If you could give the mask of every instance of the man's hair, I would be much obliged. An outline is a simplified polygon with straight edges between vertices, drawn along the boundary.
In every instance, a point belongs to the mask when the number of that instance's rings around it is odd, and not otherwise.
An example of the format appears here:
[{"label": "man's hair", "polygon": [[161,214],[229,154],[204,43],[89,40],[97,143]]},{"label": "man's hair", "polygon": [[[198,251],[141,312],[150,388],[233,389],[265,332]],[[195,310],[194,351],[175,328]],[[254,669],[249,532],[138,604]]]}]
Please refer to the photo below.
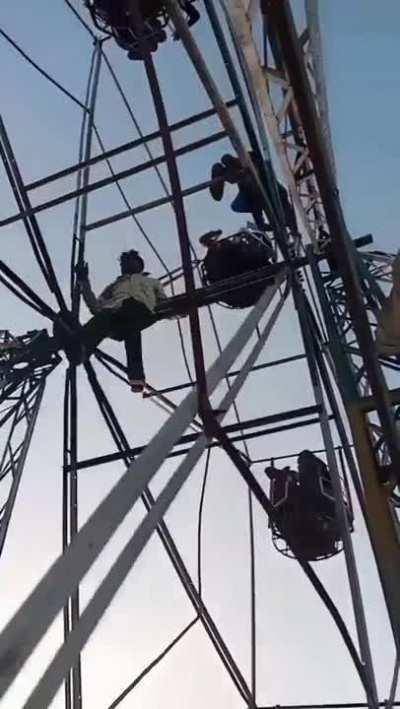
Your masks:
[{"label": "man's hair", "polygon": [[120,262],[121,270],[122,274],[137,273],[141,273],[144,269],[144,262],[142,258],[136,250],[129,250],[131,251],[122,252],[120,256]]}]

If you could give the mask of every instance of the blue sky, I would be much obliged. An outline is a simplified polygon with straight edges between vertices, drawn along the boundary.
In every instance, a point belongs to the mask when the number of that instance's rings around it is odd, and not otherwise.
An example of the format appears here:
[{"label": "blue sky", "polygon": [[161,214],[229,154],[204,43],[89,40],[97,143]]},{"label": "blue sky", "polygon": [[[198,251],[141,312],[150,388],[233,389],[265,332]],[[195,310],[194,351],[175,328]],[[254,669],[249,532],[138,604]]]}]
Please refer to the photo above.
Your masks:
[{"label": "blue sky", "polygon": [[[400,147],[396,121],[399,110],[398,42],[400,7],[395,0],[386,0],[383,13],[372,0],[349,0],[345,5],[321,0],[321,10],[328,93],[340,192],[349,226],[354,237],[372,231],[378,249],[397,249],[398,168]],[[258,645],[258,697],[261,704],[362,700],[362,692],[348,657],[328,617],[295,564],[276,554],[271,545],[263,513],[256,509]],[[85,706],[104,708],[193,615],[160,545],[153,539],[85,649],[83,657]],[[4,623],[59,552],[61,541],[61,399],[65,364],[61,365],[49,383],[2,563],[0,624]],[[206,601],[244,672],[249,677],[249,570],[246,490],[222,454],[214,452],[206,499],[204,535],[204,589]],[[0,41],[2,113],[27,182],[76,161],[81,113]],[[34,15],[29,0],[4,1],[1,26],[77,96],[83,98],[92,43],[61,0],[37,0]],[[200,628],[196,626],[168,659],[143,682],[125,706],[199,709],[204,706],[237,707],[243,706]],[[252,376],[238,402],[244,419],[312,403],[305,365],[299,364]],[[170,122],[209,107],[208,101],[179,43],[168,42],[155,57]],[[387,697],[393,653],[382,603],[362,525],[359,519],[354,539],[366,601],[381,695]],[[89,234],[87,250],[95,290],[116,276],[118,253],[129,246],[140,247],[150,271],[158,275],[163,272],[132,223],[130,219]],[[186,379],[175,323],[161,323],[144,336],[148,380],[155,386],[165,386]],[[133,446],[148,441],[166,418],[155,406],[128,393],[105,372],[100,376]],[[196,519],[202,471],[200,464],[167,516],[189,571],[196,573]],[[128,63],[121,51],[109,42],[107,50],[145,132],[155,129],[156,122],[141,65]],[[137,136],[108,77],[103,70],[96,120],[108,148]],[[67,288],[73,205],[69,203],[39,218],[62,285]],[[218,226],[231,231],[242,224],[238,216],[230,213],[228,199],[217,205],[204,193],[187,201],[189,231],[194,243],[202,232]],[[80,457],[113,451],[83,375],[80,378]],[[2,257],[52,304],[30,254],[21,225],[3,229]],[[84,521],[122,473],[118,464],[97,468],[80,476],[80,522]],[[142,217],[141,221],[171,268],[180,261],[172,210],[166,207]],[[320,434],[315,427],[258,440],[250,445],[252,457],[272,456],[320,445]],[[18,709],[55,646],[62,628],[58,620],[10,693],[9,709]],[[261,361],[298,353],[301,347],[293,307],[288,303]],[[143,512],[138,508],[129,516],[82,586],[83,604],[88,599]],[[188,186],[207,178],[210,163],[230,147],[225,141],[179,161],[183,185]],[[343,557],[318,565],[322,577],[352,628]],[[222,62],[204,18],[193,30],[225,98],[231,97]],[[4,326],[17,332],[47,325],[3,291]],[[131,202],[137,204],[163,195],[161,187],[152,172],[124,183]],[[122,209],[116,189],[111,186],[89,200],[90,221]],[[215,312],[223,345],[230,338],[242,316],[216,307]],[[175,138],[177,146],[206,134],[219,124],[214,118],[201,128],[187,129]],[[0,168],[1,217],[15,211],[13,199]],[[201,314],[208,363],[215,358],[217,351],[206,312]],[[145,159],[142,149],[114,161],[117,169]],[[71,180],[38,193],[37,202],[74,186]],[[174,468],[168,462],[155,480],[155,490]],[[106,169],[95,168],[92,179],[107,175]],[[295,0],[294,9],[300,14],[302,0]],[[119,346],[111,344],[110,351],[120,355]],[[62,708],[61,695],[51,706]],[[152,147],[156,155],[161,147],[156,141]],[[255,473],[262,479],[262,466]]]}]

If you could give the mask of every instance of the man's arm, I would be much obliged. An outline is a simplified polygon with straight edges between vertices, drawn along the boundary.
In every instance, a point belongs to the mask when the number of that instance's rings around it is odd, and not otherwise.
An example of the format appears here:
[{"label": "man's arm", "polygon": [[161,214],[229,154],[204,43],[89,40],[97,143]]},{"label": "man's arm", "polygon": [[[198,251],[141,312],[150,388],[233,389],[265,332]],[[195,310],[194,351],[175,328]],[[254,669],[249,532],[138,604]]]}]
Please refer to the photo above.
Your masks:
[{"label": "man's arm", "polygon": [[166,299],[167,299],[167,295],[164,289],[164,288],[159,280],[156,280],[155,286],[156,290],[156,297],[157,303],[159,303]]},{"label": "man's arm", "polygon": [[80,282],[80,287],[82,296],[85,303],[92,314],[95,314],[101,309],[100,304],[100,300],[95,295],[93,291],[88,277],[85,280]]},{"label": "man's arm", "polygon": [[[156,297],[157,305],[161,304],[161,303],[167,299],[168,299],[168,297],[162,285],[159,280],[156,280],[155,286],[156,292]],[[176,314],[168,317],[167,319],[171,320],[175,320],[180,319],[183,317],[186,317],[186,314]]]},{"label": "man's arm", "polygon": [[89,276],[89,271],[87,262],[81,265],[76,267],[76,272],[77,278],[80,288],[81,293],[84,301],[91,313],[96,314],[100,308],[100,299],[97,299],[91,287]]}]

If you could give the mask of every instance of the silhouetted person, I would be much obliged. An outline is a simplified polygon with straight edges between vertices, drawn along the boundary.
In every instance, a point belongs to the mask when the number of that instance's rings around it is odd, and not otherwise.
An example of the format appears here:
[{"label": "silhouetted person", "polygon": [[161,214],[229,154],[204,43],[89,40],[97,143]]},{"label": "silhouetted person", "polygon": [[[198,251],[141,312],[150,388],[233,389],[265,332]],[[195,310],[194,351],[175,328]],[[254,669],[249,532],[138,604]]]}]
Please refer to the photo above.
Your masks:
[{"label": "silhouetted person", "polygon": [[[224,154],[220,161],[213,165],[211,171],[211,181],[210,191],[214,200],[220,201],[224,195],[224,183],[237,184],[239,192],[231,204],[231,209],[236,213],[251,213],[255,223],[261,231],[271,230],[264,220],[264,201],[252,174],[248,169],[243,167],[239,159],[229,154]],[[285,224],[293,233],[297,233],[297,221],[294,209],[290,203],[287,191],[281,183],[277,182],[278,190],[285,218]],[[248,153],[262,181],[262,166],[258,162],[253,152]]]},{"label": "silhouetted person", "polygon": [[[88,6],[97,27],[99,21],[103,25],[100,29],[109,28],[119,46],[128,52],[128,58],[132,60],[143,60],[140,37],[140,26],[138,26],[132,13],[129,0],[90,0]],[[167,35],[164,27],[167,23],[168,17],[166,6],[162,0],[139,0],[138,7],[142,17],[143,23],[142,35],[147,47],[152,53],[156,51],[159,44],[166,41]],[[178,0],[180,6],[187,18],[188,26],[195,24],[201,16],[193,4],[194,0]]]},{"label": "silhouetted person", "polygon": [[[209,231],[200,238],[200,243],[208,249],[203,262],[203,272],[207,282],[211,284],[237,277],[268,266],[274,254],[271,242],[262,234],[259,239],[256,233],[250,230],[244,229],[236,234],[219,240],[222,230]],[[234,288],[226,294],[222,294],[220,300],[233,307],[248,307],[255,304],[267,286],[267,282],[263,280]]]},{"label": "silhouetted person", "polygon": [[91,355],[105,337],[110,337],[124,341],[126,351],[128,379],[133,391],[141,392],[146,384],[143,364],[141,332],[156,322],[155,308],[166,296],[159,281],[143,273],[144,263],[137,251],[131,250],[120,255],[121,275],[103,291],[99,297],[95,296],[90,286],[87,263],[77,273],[83,298],[88,308],[94,315],[82,328],[80,336],[81,349],[79,355],[80,362]]}]

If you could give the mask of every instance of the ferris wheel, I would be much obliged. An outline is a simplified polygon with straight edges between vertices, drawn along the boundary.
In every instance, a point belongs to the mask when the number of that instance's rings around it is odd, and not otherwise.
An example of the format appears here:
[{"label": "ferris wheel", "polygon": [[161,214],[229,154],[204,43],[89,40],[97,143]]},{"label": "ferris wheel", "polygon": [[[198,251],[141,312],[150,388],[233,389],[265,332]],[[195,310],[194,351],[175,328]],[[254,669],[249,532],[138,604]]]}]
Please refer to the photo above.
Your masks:
[{"label": "ferris wheel", "polygon": [[[1,28],[1,37],[80,113],[78,161],[28,181],[5,113],[0,119],[0,151],[7,189],[18,209],[1,215],[0,228],[21,240],[42,280],[37,289],[11,258],[0,259],[0,286],[39,325],[26,331],[15,330],[13,312],[3,312],[0,334],[0,555],[6,552],[30,464],[30,448],[42,416],[49,412],[46,393],[56,376],[59,388],[48,426],[62,432],[61,519],[62,550],[5,625],[0,635],[0,693],[4,697],[30,668],[42,641],[53,632],[51,649],[23,699],[25,709],[55,706],[76,709],[100,704],[85,695],[85,652],[117,597],[140,570],[157,537],[163,565],[168,560],[191,608],[191,619],[134,679],[128,675],[121,691],[103,702],[104,709],[129,705],[139,684],[199,627],[218,657],[238,706],[266,707],[259,680],[263,646],[258,628],[268,610],[256,588],[260,528],[264,545],[288,568],[298,568],[323,609],[326,624],[343,642],[347,660],[364,694],[357,706],[395,705],[400,637],[399,440],[400,394],[395,382],[400,368],[398,256],[380,251],[370,235],[350,235],[342,212],[329,121],[317,0],[306,0],[304,15],[295,20],[288,0],[151,0],[65,2],[68,15],[91,51],[84,101],[64,86]],[[204,588],[205,534],[216,523],[206,519],[209,485],[215,486],[214,518],[225,517],[239,536],[226,541],[226,560],[216,538],[214,565],[225,579],[224,563],[247,538],[249,627],[248,662],[239,662]],[[354,533],[361,524],[365,530],[367,556],[377,575],[396,657],[388,699],[380,696]],[[73,223],[68,255],[54,260],[43,218],[65,208]],[[351,625],[347,623],[320,570],[338,563],[352,605]],[[186,501],[180,522],[195,537],[191,546],[175,534],[168,515],[183,496]],[[119,140],[115,95],[126,112],[129,139]],[[88,279],[97,271],[113,282],[95,296]],[[178,77],[167,75],[170,51],[186,66]],[[114,471],[92,494],[94,469]],[[100,126],[102,113],[113,145],[109,148]],[[146,377],[143,370],[141,332],[145,333]],[[247,500],[239,515],[233,492]],[[43,462],[53,441],[41,442]],[[89,323],[83,308],[83,300],[93,316]],[[142,106],[132,109],[138,92]]]}]

